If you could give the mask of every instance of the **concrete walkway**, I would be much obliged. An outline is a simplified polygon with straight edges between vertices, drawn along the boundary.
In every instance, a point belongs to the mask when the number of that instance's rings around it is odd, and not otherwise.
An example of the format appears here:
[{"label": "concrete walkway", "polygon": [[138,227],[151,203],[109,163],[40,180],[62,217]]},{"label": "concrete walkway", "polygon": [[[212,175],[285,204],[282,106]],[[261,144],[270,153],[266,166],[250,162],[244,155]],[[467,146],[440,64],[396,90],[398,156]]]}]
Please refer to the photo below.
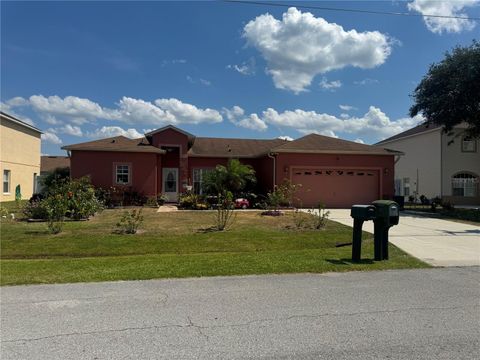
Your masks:
[{"label": "concrete walkway", "polygon": [[[390,229],[389,236],[390,242],[410,254],[434,266],[469,266],[480,265],[480,226],[470,225],[458,222],[413,215],[401,214],[400,223]],[[350,209],[330,209],[330,219],[349,226],[353,226],[353,220],[350,216]],[[363,230],[373,233],[373,221],[364,222]]]}]

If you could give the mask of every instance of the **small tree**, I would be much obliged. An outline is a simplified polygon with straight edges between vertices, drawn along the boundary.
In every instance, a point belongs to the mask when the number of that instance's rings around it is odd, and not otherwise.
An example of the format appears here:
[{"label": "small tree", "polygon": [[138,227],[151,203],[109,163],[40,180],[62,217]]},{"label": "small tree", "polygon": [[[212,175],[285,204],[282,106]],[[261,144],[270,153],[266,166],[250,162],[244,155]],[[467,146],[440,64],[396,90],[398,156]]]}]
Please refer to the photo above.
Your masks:
[{"label": "small tree", "polygon": [[138,210],[134,208],[133,210],[124,212],[122,217],[116,225],[118,229],[118,232],[122,233],[131,234],[135,234],[138,230],[139,226],[142,224],[143,220],[142,209]]},{"label": "small tree", "polygon": [[206,173],[204,180],[204,187],[206,192],[213,195],[224,195],[228,191],[235,195],[242,191],[246,186],[256,184],[255,170],[249,165],[242,164],[238,159],[230,159],[227,164],[227,166],[217,165],[215,169]]},{"label": "small tree", "polygon": [[47,218],[47,224],[49,231],[53,234],[57,234],[61,232],[63,228],[65,218],[68,208],[68,200],[66,194],[55,194],[49,196],[42,201],[43,206],[46,212]]},{"label": "small tree", "polygon": [[234,205],[232,193],[228,191],[221,197],[220,196],[217,206],[216,218],[215,225],[215,229],[219,231],[226,230],[229,226],[233,224],[235,218],[234,211]]}]

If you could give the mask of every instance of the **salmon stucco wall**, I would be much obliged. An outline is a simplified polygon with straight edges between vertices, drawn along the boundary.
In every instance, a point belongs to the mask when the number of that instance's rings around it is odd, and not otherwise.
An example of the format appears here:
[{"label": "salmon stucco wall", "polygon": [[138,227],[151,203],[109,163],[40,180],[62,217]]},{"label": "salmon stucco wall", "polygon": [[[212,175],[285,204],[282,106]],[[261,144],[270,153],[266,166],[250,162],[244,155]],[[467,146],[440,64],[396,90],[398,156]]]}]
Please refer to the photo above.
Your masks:
[{"label": "salmon stucco wall", "polygon": [[[71,177],[78,178],[85,176],[89,176],[93,185],[107,188],[112,186],[130,188],[147,196],[156,196],[160,191],[157,187],[157,168],[161,163],[159,159],[159,155],[150,153],[107,152],[97,151],[77,151],[71,152]],[[122,164],[129,164],[131,167],[131,183],[128,185],[119,185],[115,183],[115,166],[117,163]]]},{"label": "salmon stucco wall", "polygon": [[306,167],[330,167],[334,168],[365,169],[371,168],[380,170],[380,179],[381,197],[387,199],[392,199],[394,195],[394,156],[384,155],[354,155],[332,154],[314,154],[278,153],[276,161],[276,184],[280,184],[285,179],[290,179],[291,168],[299,166]]}]

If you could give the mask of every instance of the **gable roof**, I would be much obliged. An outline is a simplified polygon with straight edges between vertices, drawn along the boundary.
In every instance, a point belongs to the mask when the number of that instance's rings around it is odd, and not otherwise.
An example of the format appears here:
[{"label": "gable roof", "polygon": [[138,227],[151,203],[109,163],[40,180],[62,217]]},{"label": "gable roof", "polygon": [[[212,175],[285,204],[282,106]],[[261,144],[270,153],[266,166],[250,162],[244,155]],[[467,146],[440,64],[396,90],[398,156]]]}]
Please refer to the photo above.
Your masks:
[{"label": "gable roof", "polygon": [[0,111],[0,115],[2,119],[6,119],[12,122],[17,124],[41,134],[43,134],[43,132],[37,128],[17,118],[2,111]]},{"label": "gable roof", "polygon": [[166,130],[171,129],[178,132],[183,134],[187,136],[190,140],[195,138],[195,136],[194,135],[187,132],[172,125],[168,125],[163,127],[149,132],[144,135],[147,136],[151,136],[155,134]]},{"label": "gable roof", "polygon": [[133,152],[156,153],[162,154],[166,153],[165,150],[150,145],[146,138],[130,139],[123,136],[117,136],[93,141],[70,145],[64,146],[61,149],[68,150],[97,151]]},{"label": "gable roof", "polygon": [[70,158],[65,156],[41,156],[40,171],[43,172],[52,172],[56,169],[59,168],[63,168],[70,167]]},{"label": "gable roof", "polygon": [[422,123],[410,129],[376,143],[376,145],[378,145],[406,137],[420,134],[425,132],[434,130],[442,127],[440,126],[442,125],[432,124]]},{"label": "gable roof", "polygon": [[202,156],[213,157],[257,157],[269,153],[271,149],[285,143],[287,140],[277,139],[247,139],[225,138],[196,137],[192,146],[188,152],[188,156],[198,157]]},{"label": "gable roof", "polygon": [[388,155],[403,154],[400,152],[376,146],[363,144],[331,137],[315,134],[310,134],[295,140],[290,141],[272,149],[272,152],[283,153],[320,153],[343,154],[360,154],[383,155]]}]

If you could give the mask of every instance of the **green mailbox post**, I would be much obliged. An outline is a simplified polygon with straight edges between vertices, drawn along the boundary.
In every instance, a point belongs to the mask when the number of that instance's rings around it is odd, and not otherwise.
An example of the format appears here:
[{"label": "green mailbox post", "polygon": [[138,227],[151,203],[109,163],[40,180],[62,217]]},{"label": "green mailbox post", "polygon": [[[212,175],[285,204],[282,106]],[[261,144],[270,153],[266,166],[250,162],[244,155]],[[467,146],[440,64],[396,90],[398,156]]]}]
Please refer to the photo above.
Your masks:
[{"label": "green mailbox post", "polygon": [[388,234],[390,227],[399,224],[399,206],[396,202],[388,200],[378,200],[371,203],[376,207],[376,217],[373,219],[374,223],[374,258],[376,261],[381,260],[388,260]]},{"label": "green mailbox post", "polygon": [[374,205],[353,205],[351,209],[351,216],[354,220],[353,234],[352,243],[352,261],[359,261],[361,257],[362,228],[364,221],[373,220],[376,218],[376,209]]}]

